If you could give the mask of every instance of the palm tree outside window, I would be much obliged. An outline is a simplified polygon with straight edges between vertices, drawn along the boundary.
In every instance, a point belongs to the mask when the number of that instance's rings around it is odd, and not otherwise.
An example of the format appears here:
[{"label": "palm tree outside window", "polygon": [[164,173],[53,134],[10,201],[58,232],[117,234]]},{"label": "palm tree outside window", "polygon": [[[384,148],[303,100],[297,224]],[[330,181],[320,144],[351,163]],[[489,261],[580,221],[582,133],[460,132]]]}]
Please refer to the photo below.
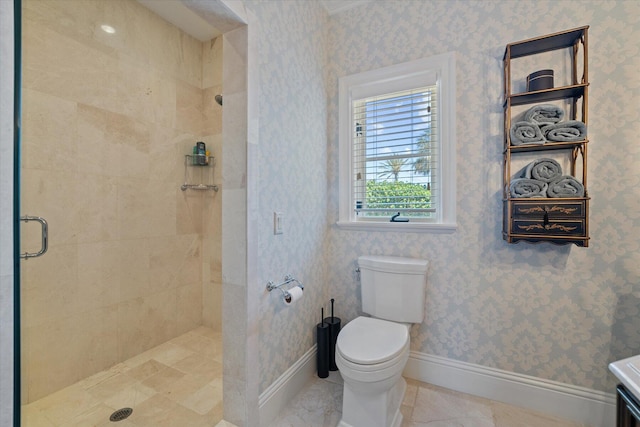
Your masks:
[{"label": "palm tree outside window", "polygon": [[398,212],[405,216],[417,218],[429,218],[433,213],[431,185],[434,166],[431,160],[436,148],[431,140],[436,131],[436,85],[363,99],[354,103],[354,123],[356,124],[353,135],[355,143],[354,169],[357,173],[354,189],[356,214],[366,217],[390,216]]}]

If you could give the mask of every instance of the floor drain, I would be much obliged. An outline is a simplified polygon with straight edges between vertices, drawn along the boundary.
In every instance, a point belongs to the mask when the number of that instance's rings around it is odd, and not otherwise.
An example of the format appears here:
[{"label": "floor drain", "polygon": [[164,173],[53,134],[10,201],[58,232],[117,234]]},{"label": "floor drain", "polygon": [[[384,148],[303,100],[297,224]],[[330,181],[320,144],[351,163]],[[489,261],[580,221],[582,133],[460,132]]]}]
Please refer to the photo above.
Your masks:
[{"label": "floor drain", "polygon": [[110,421],[115,422],[121,421],[127,418],[132,414],[133,410],[132,408],[123,408],[114,412],[110,417]]}]

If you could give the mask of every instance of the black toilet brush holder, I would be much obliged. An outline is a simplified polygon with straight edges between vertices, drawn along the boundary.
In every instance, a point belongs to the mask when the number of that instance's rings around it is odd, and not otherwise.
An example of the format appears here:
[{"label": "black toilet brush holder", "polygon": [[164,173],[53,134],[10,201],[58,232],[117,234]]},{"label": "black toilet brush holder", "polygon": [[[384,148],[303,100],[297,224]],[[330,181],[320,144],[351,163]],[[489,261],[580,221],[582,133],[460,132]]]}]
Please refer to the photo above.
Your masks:
[{"label": "black toilet brush holder", "polygon": [[317,374],[319,378],[327,378],[329,375],[329,369],[330,365],[329,360],[330,332],[329,324],[325,323],[323,319],[324,315],[324,310],[322,307],[321,312],[321,322],[316,325],[317,345]]},{"label": "black toilet brush holder", "polygon": [[331,316],[323,319],[324,323],[328,324],[329,332],[329,346],[328,350],[329,368],[330,371],[337,371],[338,368],[335,362],[335,351],[337,339],[341,326],[341,319],[337,317],[334,317],[334,300],[332,297],[331,302]]}]

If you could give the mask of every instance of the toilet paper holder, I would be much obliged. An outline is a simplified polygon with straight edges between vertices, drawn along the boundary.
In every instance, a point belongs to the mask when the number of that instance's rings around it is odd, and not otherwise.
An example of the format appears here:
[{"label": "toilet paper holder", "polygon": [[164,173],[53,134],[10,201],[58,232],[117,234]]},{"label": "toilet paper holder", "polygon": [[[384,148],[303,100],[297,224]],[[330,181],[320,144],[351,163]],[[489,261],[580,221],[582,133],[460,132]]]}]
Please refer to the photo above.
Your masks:
[{"label": "toilet paper holder", "polygon": [[290,303],[292,297],[288,290],[281,287],[291,284],[295,282],[300,289],[304,291],[304,285],[297,279],[288,273],[284,278],[284,281],[276,285],[273,281],[269,281],[266,286],[266,289],[270,292],[275,289],[279,289],[282,292],[285,302]]}]

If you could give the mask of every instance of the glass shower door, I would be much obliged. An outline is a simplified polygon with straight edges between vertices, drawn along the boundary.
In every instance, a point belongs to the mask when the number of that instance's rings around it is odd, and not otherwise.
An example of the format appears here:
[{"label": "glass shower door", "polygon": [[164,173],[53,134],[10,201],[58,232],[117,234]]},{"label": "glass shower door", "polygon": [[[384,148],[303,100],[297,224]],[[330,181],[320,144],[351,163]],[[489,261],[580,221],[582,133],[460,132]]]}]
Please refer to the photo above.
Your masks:
[{"label": "glass shower door", "polygon": [[[175,408],[178,393],[168,393],[165,384],[146,379],[158,370],[170,375],[179,386],[191,379],[197,392],[219,396],[206,404],[221,405],[220,299],[221,295],[221,197],[215,192],[181,191],[184,180],[184,154],[190,154],[196,141],[205,141],[215,157],[220,156],[222,107],[213,98],[222,91],[221,70],[213,70],[213,65],[221,66],[221,38],[201,43],[133,0],[22,0],[23,44],[21,199],[21,253],[27,254],[20,265],[23,426],[37,424],[27,421],[44,413],[58,425],[63,425],[88,406],[103,412],[154,400],[158,408],[189,417],[208,417],[213,408]],[[139,360],[157,346],[174,352],[139,364]],[[207,82],[201,76],[209,70]]]}]

